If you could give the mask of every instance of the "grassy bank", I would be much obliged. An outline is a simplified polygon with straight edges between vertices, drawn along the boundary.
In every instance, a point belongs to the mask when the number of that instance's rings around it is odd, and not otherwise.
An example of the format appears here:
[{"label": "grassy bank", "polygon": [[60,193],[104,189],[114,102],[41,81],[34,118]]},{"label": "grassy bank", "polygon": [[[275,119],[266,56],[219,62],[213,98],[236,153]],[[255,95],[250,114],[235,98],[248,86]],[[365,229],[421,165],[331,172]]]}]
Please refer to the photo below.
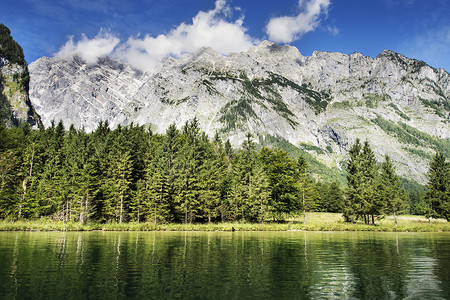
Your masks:
[{"label": "grassy bank", "polygon": [[102,224],[94,223],[83,225],[74,222],[64,223],[60,221],[54,221],[46,219],[14,221],[0,220],[0,231],[92,231],[96,230],[109,231],[232,231],[233,229],[237,231],[349,231],[369,231],[392,232],[450,232],[450,223],[444,220],[429,220],[422,216],[411,216],[407,215],[398,217],[398,226],[395,226],[393,217],[387,217],[381,220],[375,225],[368,225],[361,223],[357,223],[353,224],[344,222],[341,214],[325,213],[308,213],[306,225],[303,222],[303,216],[288,219],[285,223],[266,223],[262,224],[234,222],[202,224],[164,224],[144,223],[122,223]]}]

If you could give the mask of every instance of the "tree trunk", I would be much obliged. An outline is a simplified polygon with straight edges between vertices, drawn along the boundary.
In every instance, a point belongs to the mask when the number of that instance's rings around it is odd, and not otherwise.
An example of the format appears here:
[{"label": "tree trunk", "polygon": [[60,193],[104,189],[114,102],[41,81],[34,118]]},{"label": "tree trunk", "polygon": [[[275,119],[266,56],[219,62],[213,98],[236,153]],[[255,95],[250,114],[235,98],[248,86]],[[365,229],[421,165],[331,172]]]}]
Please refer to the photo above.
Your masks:
[{"label": "tree trunk", "polygon": [[29,177],[31,178],[32,174],[33,165],[34,157],[34,148],[33,148],[31,160],[30,165]]},{"label": "tree trunk", "polygon": [[83,220],[84,222],[83,217],[83,199],[81,199],[80,212],[79,220],[80,224],[83,224]]},{"label": "tree trunk", "polygon": [[210,209],[209,207],[208,214],[208,223],[211,223],[211,216]]},{"label": "tree trunk", "polygon": [[121,195],[120,210],[119,223],[122,223],[123,219],[123,192]]},{"label": "tree trunk", "polygon": [[140,221],[140,210],[138,206],[137,213],[137,222],[139,225]]},{"label": "tree trunk", "polygon": [[155,201],[154,210],[154,224],[156,227],[157,219],[157,206]]},{"label": "tree trunk", "polygon": [[18,219],[22,218],[21,217],[22,211],[22,206],[25,200],[27,185],[27,179],[25,178],[22,183],[23,194],[22,195],[22,200],[20,204],[19,205]]},{"label": "tree trunk", "polygon": [[263,204],[263,201],[261,196],[260,199],[260,223],[262,224],[264,221]]},{"label": "tree trunk", "polygon": [[397,219],[396,212],[394,209],[394,218],[395,226],[397,226]]},{"label": "tree trunk", "polygon": [[375,215],[370,216],[372,217],[372,225],[375,225],[374,216]]},{"label": "tree trunk", "polygon": [[305,194],[304,190],[302,194],[303,210],[303,222],[305,226],[307,222],[306,217],[306,203]]},{"label": "tree trunk", "polygon": [[68,222],[69,218],[69,202],[70,201],[66,200],[66,210],[65,217],[65,221]]},{"label": "tree trunk", "polygon": [[87,195],[85,198],[85,207],[84,222],[85,226],[89,220],[88,221],[89,217],[89,206],[88,199],[89,199]]}]

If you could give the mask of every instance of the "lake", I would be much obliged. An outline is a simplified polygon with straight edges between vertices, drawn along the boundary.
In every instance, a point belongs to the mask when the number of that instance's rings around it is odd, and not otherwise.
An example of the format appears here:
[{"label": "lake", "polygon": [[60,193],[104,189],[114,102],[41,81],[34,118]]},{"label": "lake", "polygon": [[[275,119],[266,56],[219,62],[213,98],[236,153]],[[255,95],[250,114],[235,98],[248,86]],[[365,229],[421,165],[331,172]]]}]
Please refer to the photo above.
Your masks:
[{"label": "lake", "polygon": [[217,299],[390,299],[450,299],[450,233],[302,232],[33,232],[0,232],[0,299],[9,299]]}]

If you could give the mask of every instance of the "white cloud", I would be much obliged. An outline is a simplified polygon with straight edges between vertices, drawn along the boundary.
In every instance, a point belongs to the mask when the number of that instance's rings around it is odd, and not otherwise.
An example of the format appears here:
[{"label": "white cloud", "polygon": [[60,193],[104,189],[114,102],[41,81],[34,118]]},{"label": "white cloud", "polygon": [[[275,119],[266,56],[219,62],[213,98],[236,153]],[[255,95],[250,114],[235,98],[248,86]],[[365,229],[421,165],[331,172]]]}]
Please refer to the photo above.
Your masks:
[{"label": "white cloud", "polygon": [[203,47],[210,47],[222,54],[227,54],[246,50],[257,42],[246,33],[246,29],[243,26],[243,17],[233,21],[227,21],[232,12],[231,8],[227,5],[226,0],[217,0],[214,9],[206,12],[200,11],[192,20],[191,24],[182,23],[167,34],[162,34],[156,37],[152,37],[147,35],[143,38],[131,38],[116,51],[116,56],[128,62],[133,66],[151,70],[163,57],[170,56],[179,57],[186,53],[191,53]]},{"label": "white cloud", "polygon": [[214,9],[205,12],[201,11],[192,19],[192,23],[188,24],[182,23],[168,33],[154,37],[147,35],[143,37],[131,37],[122,44],[117,37],[101,32],[95,38],[90,40],[84,35],[81,40],[75,43],[72,36],[54,56],[61,57],[66,57],[77,55],[89,63],[95,63],[100,56],[111,56],[127,62],[133,66],[142,70],[151,71],[163,58],[168,56],[179,57],[187,53],[191,53],[203,47],[210,47],[222,54],[226,55],[230,53],[244,51],[259,42],[246,33],[246,29],[243,25],[243,17],[230,21],[233,11],[239,11],[238,7],[231,9],[226,0],[216,0]]},{"label": "white cloud", "polygon": [[116,37],[109,33],[105,33],[102,29],[94,39],[90,39],[83,33],[81,40],[75,43],[71,36],[64,46],[62,46],[58,52],[53,56],[66,59],[75,56],[79,57],[89,64],[95,64],[100,57],[111,55],[118,44],[119,44],[120,40]]},{"label": "white cloud", "polygon": [[287,16],[272,18],[268,23],[266,27],[266,31],[271,41],[279,43],[289,43],[299,39],[306,33],[315,30],[320,23],[320,18],[323,14],[327,14],[330,3],[330,0],[299,0],[298,4],[300,12],[297,16]]}]

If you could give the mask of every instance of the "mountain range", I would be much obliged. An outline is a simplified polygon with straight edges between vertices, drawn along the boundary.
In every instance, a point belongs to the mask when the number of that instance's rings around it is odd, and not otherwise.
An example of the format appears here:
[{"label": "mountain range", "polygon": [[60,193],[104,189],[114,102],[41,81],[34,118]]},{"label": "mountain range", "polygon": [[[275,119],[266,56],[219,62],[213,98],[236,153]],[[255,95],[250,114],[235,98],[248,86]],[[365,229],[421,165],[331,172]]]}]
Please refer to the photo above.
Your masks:
[{"label": "mountain range", "polygon": [[52,120],[89,131],[94,130],[100,121],[107,121],[112,127],[131,124],[147,124],[156,132],[162,133],[174,122],[179,128],[187,121],[197,117],[204,132],[211,136],[218,133],[238,147],[247,133],[252,133],[260,143],[265,144],[281,141],[310,154],[317,160],[330,168],[342,169],[348,150],[357,138],[368,140],[380,161],[387,153],[395,163],[400,175],[420,183],[425,183],[429,161],[436,150],[450,157],[450,74],[443,69],[434,69],[425,63],[388,50],[384,51],[375,58],[365,56],[360,53],[346,54],[316,51],[310,56],[304,56],[294,47],[265,41],[245,52],[223,56],[208,47],[179,58],[167,58],[152,72],[144,72],[110,58],[100,58],[96,64],[87,64],[77,57],[67,59],[43,57],[30,64],[30,99],[45,126],[49,126]]},{"label": "mountain range", "polygon": [[405,178],[422,184],[426,182],[429,161],[437,150],[450,158],[450,75],[443,69],[435,69],[423,62],[386,50],[374,58],[357,53],[347,54],[315,51],[311,56],[303,56],[294,46],[282,46],[266,41],[244,52],[224,56],[207,47],[179,58],[167,57],[151,72],[144,72],[122,62],[106,57],[100,58],[95,64],[88,64],[77,56],[65,59],[43,57],[27,66],[20,46],[11,38],[9,29],[0,25],[0,116],[10,127],[26,121],[35,127],[49,126],[62,120],[67,129],[71,125],[89,132],[95,130],[101,120],[112,126],[135,124],[148,126],[155,132],[164,133],[171,123],[179,127],[196,117],[203,131],[210,136],[218,134],[238,148],[249,131],[260,145],[279,146],[292,153],[304,153],[313,164],[313,169],[326,169],[342,176],[348,151],[356,139],[368,140],[380,162],[387,153],[395,163],[398,173]]}]

